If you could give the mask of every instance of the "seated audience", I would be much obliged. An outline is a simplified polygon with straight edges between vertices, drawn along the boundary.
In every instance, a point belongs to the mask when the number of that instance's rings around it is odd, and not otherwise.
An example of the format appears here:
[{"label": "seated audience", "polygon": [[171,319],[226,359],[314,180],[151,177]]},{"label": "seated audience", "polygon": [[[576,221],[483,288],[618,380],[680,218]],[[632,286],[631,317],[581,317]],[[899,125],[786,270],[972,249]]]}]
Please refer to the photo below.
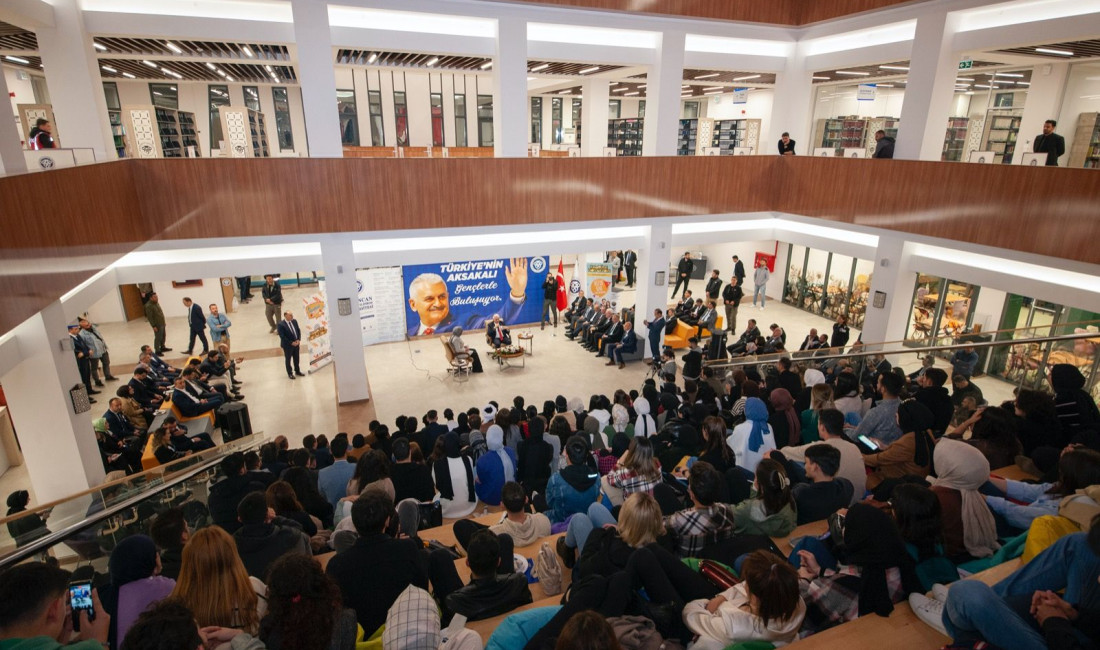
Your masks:
[{"label": "seated audience", "polygon": [[[918,387],[914,395],[914,399],[928,408],[933,413],[933,432],[937,437],[942,436],[949,426],[954,412],[954,405],[945,386],[948,376],[944,370],[937,368],[928,368],[917,378],[916,382]],[[934,358],[931,354],[925,358]]]},{"label": "seated audience", "polygon": [[1077,367],[1070,364],[1055,364],[1050,368],[1049,379],[1054,392],[1055,408],[1062,430],[1070,443],[1079,443],[1090,442],[1090,447],[1096,448],[1096,438],[1100,429],[1100,412],[1094,399],[1084,388],[1086,381],[1085,377]]},{"label": "seated audience", "polygon": [[111,617],[103,610],[97,590],[92,589],[93,617],[81,611],[78,618],[80,631],[73,639],[73,623],[69,605],[69,588],[70,572],[39,562],[29,562],[13,566],[0,573],[0,647],[16,649],[57,650],[102,650],[107,646]]},{"label": "seated audience", "polygon": [[451,432],[443,436],[444,456],[435,461],[433,468],[433,480],[440,495],[444,518],[461,519],[473,512],[477,504],[477,496],[475,491],[473,466],[469,458],[462,453],[458,434]]},{"label": "seated audience", "polygon": [[318,562],[310,557],[293,554],[284,556],[271,565],[267,585],[268,610],[260,624],[259,636],[269,650],[351,650],[355,648],[358,628],[355,610],[342,607],[341,590],[322,570]]},{"label": "seated audience", "polygon": [[152,448],[156,459],[162,466],[184,458],[191,455],[192,451],[180,451],[175,448],[172,438],[172,434],[166,428],[162,427],[152,433]]},{"label": "seated audience", "polygon": [[614,469],[601,480],[603,490],[613,504],[619,505],[632,494],[639,492],[652,493],[655,486],[661,483],[662,477],[659,461],[654,457],[654,448],[649,438],[637,437],[631,440],[628,450],[617,463]]},{"label": "seated audience", "polygon": [[108,644],[113,648],[118,648],[123,642],[139,614],[153,604],[171,595],[175,585],[175,580],[158,575],[160,564],[155,544],[152,539],[144,535],[133,535],[120,541],[111,554],[108,566],[110,580],[100,596],[104,611],[111,616]]},{"label": "seated audience", "polygon": [[799,415],[794,410],[794,400],[790,392],[785,388],[780,387],[772,390],[768,397],[772,408],[772,413],[767,420],[772,430],[775,442],[778,447],[784,447],[802,441],[801,423]]},{"label": "seated audience", "polygon": [[[886,444],[892,444],[907,432],[900,428],[897,419],[898,410],[901,404],[899,397],[903,382],[897,375],[889,372],[878,375],[877,388],[882,397],[865,415],[859,423],[849,435],[851,439],[858,440],[861,435]],[[929,417],[928,430],[934,423],[929,410]]]},{"label": "seated audience", "polygon": [[489,505],[499,505],[501,500],[501,491],[504,484],[515,480],[517,460],[514,450],[503,445],[503,429],[494,423],[488,429],[486,436],[486,443],[488,451],[477,460],[475,479],[475,492],[481,501]]},{"label": "seated audience", "polygon": [[302,467],[291,467],[283,475],[283,479],[293,490],[296,498],[306,513],[321,522],[321,527],[328,528],[333,525],[334,517],[334,510],[325,497],[322,496],[317,488],[317,480],[313,470]]},{"label": "seated audience", "polygon": [[559,523],[564,521],[572,515],[586,512],[589,506],[598,499],[600,488],[600,475],[594,467],[589,466],[590,448],[584,438],[575,435],[567,439],[564,454],[567,465],[549,478],[545,495],[546,515],[552,522]]},{"label": "seated audience", "polygon": [[313,519],[303,508],[290,484],[285,481],[281,480],[273,483],[268,487],[265,494],[268,506],[277,517],[289,520],[295,523],[308,538],[317,534],[317,526]]},{"label": "seated audience", "polygon": [[419,502],[431,502],[436,494],[435,486],[432,480],[431,469],[425,465],[412,462],[409,440],[402,438],[393,441],[392,447],[394,462],[391,468],[391,478],[394,488],[394,498],[397,503],[409,497]]},{"label": "seated audience", "polygon": [[703,449],[696,462],[706,462],[720,474],[724,476],[726,472],[736,466],[736,459],[732,449],[725,443],[728,432],[725,422],[721,417],[709,416],[704,419],[702,424],[703,442]]},{"label": "seated audience", "polygon": [[822,442],[801,445],[796,447],[786,447],[781,450],[770,452],[769,457],[783,463],[789,478],[795,483],[806,482],[805,470],[797,465],[806,461],[806,451],[816,444],[825,444],[837,449],[840,454],[840,461],[836,476],[846,479],[853,484],[853,492],[849,505],[861,500],[865,492],[866,472],[862,454],[857,446],[843,434],[844,416],[838,409],[824,409],[818,414],[817,423],[818,436]]},{"label": "seated audience", "polygon": [[765,403],[757,397],[749,397],[745,405],[745,413],[746,421],[737,425],[727,439],[727,443],[735,454],[737,466],[744,470],[748,474],[753,474],[758,464],[768,451],[776,448],[775,439],[772,429],[768,422],[768,412]]},{"label": "seated audience", "polygon": [[319,470],[318,477],[318,488],[321,494],[329,503],[335,509],[339,502],[346,494],[347,485],[354,474],[356,465],[347,460],[348,444],[347,438],[338,436],[330,445],[333,458],[333,463],[329,466]]},{"label": "seated audience", "polygon": [[169,415],[164,419],[163,428],[171,433],[173,446],[179,451],[201,452],[212,448],[216,445],[208,433],[202,433],[190,435],[186,426],[179,424],[174,416]]},{"label": "seated audience", "polygon": [[924,591],[932,590],[935,584],[949,584],[959,579],[959,573],[955,566],[945,554],[945,527],[941,502],[935,493],[926,486],[915,483],[906,483],[895,487],[891,501],[894,517],[909,554],[916,563],[915,569]]},{"label": "seated audience", "polygon": [[948,557],[964,561],[969,558],[984,558],[993,555],[1000,547],[995,519],[979,491],[990,478],[990,464],[979,450],[963,442],[945,438],[936,444],[933,454],[934,466],[938,475],[933,480],[933,490],[940,502],[943,520],[945,549]]},{"label": "seated audience", "polygon": [[529,504],[526,494],[519,483],[509,482],[504,485],[502,492],[502,502],[505,508],[505,515],[501,522],[492,526],[485,526],[471,519],[464,519],[456,521],[453,526],[455,537],[461,547],[466,548],[475,533],[482,530],[489,530],[498,535],[505,535],[509,536],[507,557],[512,558],[511,547],[516,546],[528,546],[551,534],[551,522],[544,513],[529,514],[527,511]]},{"label": "seated audience", "polygon": [[762,535],[777,537],[788,535],[796,526],[796,507],[791,491],[791,484],[781,464],[766,457],[758,464],[751,497],[738,504],[734,510],[734,525],[736,534]]},{"label": "seated audience", "polygon": [[710,464],[701,460],[695,462],[689,470],[688,479],[688,494],[693,506],[674,514],[665,519],[665,527],[682,557],[695,557],[706,547],[731,537],[734,531],[734,509],[727,504],[719,502],[724,477]]},{"label": "seated audience", "polygon": [[819,414],[822,410],[837,408],[834,401],[834,388],[827,383],[818,383],[810,388],[810,406],[802,411],[800,417],[800,440],[792,439],[787,444],[791,445],[802,444],[809,444],[820,441],[817,435],[817,422]]},{"label": "seated audience", "polygon": [[181,376],[175,380],[172,396],[172,403],[180,412],[183,417],[196,417],[218,408],[224,402],[219,398],[211,397],[197,397],[187,390],[187,381]]},{"label": "seated audience", "polygon": [[953,389],[951,396],[953,405],[957,408],[961,406],[965,398],[970,397],[974,400],[975,405],[980,405],[984,403],[984,398],[981,389],[967,377],[959,374],[952,375]]},{"label": "seated audience", "polygon": [[809,482],[801,482],[794,485],[792,492],[796,505],[798,525],[825,519],[837,510],[848,507],[852,502],[854,487],[848,479],[837,476],[841,462],[841,452],[835,447],[822,443],[809,446],[805,451],[805,475]]},{"label": "seated audience", "polygon": [[242,453],[236,452],[224,457],[219,466],[224,477],[210,488],[208,505],[213,523],[230,533],[235,532],[240,525],[237,509],[240,502],[250,492],[266,490],[267,484],[259,480],[256,474],[247,472]]},{"label": "seated audience", "polygon": [[190,537],[190,530],[182,509],[177,507],[168,509],[157,515],[150,526],[150,536],[158,549],[161,566],[160,575],[174,580],[178,577],[182,560],[182,552]]},{"label": "seated audience", "polygon": [[1004,496],[985,496],[985,501],[991,511],[1012,531],[1022,531],[1028,529],[1035,518],[1045,515],[1057,515],[1061,499],[1087,487],[1100,484],[1100,453],[1087,448],[1069,447],[1063,453],[1058,463],[1059,478],[1056,483],[1033,484],[990,476],[990,481]]},{"label": "seated audience", "polygon": [[1017,456],[1022,454],[1023,448],[1017,436],[1014,415],[1002,407],[991,406],[978,409],[968,422],[972,433],[967,442],[978,449],[987,459],[991,468],[999,468],[1013,465]]},{"label": "seated audience", "polygon": [[180,602],[192,611],[200,627],[215,626],[239,629],[249,634],[257,634],[260,620],[266,612],[266,588],[262,581],[249,575],[239,556],[233,538],[219,526],[210,526],[196,531],[184,548],[179,576],[171,598]]},{"label": "seated audience", "polygon": [[[447,610],[464,616],[469,620],[479,620],[492,617],[532,602],[532,598],[525,574],[514,572],[512,566],[504,567],[499,536],[491,531],[483,530],[474,533],[466,546],[467,562],[471,572],[471,579],[469,584],[450,593],[445,600]],[[498,568],[506,569],[505,573],[498,573]]]},{"label": "seated audience", "polygon": [[551,440],[545,440],[544,435],[545,423],[540,415],[527,422],[528,437],[518,443],[518,457],[516,477],[529,494],[534,492],[545,493],[551,476],[557,470],[556,463],[560,454],[556,452],[553,442],[559,442],[555,436],[551,436]]},{"label": "seated audience", "polygon": [[899,406],[896,415],[896,424],[904,434],[893,442],[883,451],[864,455],[864,464],[873,471],[867,475],[866,487],[872,491],[886,479],[907,476],[926,477],[930,472],[932,460],[932,450],[935,444],[931,429],[934,423],[932,414],[926,407],[912,400],[908,400]]},{"label": "seated audience", "polygon": [[1061,450],[1069,441],[1063,434],[1058,418],[1053,397],[1041,391],[1023,388],[1018,391],[1013,405],[1016,418],[1016,430],[1025,455],[1034,459],[1036,450],[1043,447]]},{"label": "seated audience", "polygon": [[606,618],[592,610],[585,610],[577,613],[568,619],[561,631],[554,650],[623,650],[615,635],[615,631]]},{"label": "seated audience", "polygon": [[263,650],[267,647],[258,639],[238,629],[212,626],[200,628],[195,616],[189,608],[177,600],[165,599],[140,614],[122,646],[122,650],[200,650],[207,647],[228,648],[235,650]]},{"label": "seated audience", "polygon": [[269,509],[265,493],[254,492],[245,496],[238,507],[239,519],[242,525],[234,534],[234,540],[241,559],[250,576],[260,578],[267,575],[268,569],[278,558],[288,553],[297,553],[312,556],[308,537],[302,531],[301,527],[292,520],[274,515]]}]

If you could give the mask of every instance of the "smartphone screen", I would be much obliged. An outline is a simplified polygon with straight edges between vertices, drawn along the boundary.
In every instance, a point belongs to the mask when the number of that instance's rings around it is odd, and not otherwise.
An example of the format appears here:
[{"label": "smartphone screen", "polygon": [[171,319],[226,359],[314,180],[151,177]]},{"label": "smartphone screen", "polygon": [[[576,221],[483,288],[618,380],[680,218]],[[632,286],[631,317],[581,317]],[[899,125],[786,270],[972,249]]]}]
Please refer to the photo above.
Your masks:
[{"label": "smartphone screen", "polygon": [[89,620],[94,620],[95,612],[92,597],[92,586],[91,581],[78,581],[70,584],[69,589],[70,599],[72,612],[73,630],[79,632],[80,618],[79,612],[82,610],[86,612]]},{"label": "smartphone screen", "polygon": [[859,440],[872,449],[879,449],[877,442],[870,438],[865,435],[861,435],[857,437]]}]

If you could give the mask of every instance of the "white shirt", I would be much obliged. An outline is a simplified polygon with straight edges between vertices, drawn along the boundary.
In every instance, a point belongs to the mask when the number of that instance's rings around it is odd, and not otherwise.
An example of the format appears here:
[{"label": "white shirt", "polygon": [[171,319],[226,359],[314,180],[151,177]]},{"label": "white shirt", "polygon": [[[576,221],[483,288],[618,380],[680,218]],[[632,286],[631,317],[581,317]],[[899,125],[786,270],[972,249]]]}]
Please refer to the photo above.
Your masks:
[{"label": "white shirt", "polygon": [[854,489],[851,501],[851,505],[861,500],[865,491],[866,481],[866,471],[862,453],[854,443],[840,438],[829,438],[829,439],[798,446],[786,447],[780,450],[786,459],[793,462],[804,463],[806,449],[815,444],[826,444],[839,450],[841,454],[840,466],[836,474],[836,478],[845,478],[852,482]]}]

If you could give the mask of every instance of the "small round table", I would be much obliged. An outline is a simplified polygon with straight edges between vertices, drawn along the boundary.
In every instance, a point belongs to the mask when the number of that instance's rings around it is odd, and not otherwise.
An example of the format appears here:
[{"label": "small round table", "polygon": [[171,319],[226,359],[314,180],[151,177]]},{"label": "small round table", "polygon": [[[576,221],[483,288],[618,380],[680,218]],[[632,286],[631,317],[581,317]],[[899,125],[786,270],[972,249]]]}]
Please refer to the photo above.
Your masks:
[{"label": "small round table", "polygon": [[498,363],[498,369],[502,371],[507,367],[515,367],[511,364],[511,360],[518,359],[522,362],[518,365],[525,368],[525,358],[527,354],[524,350],[518,350],[520,351],[509,353],[502,353],[498,351],[494,351],[491,355]]},{"label": "small round table", "polygon": [[517,335],[517,337],[521,346],[525,346],[527,354],[533,355],[533,344],[534,334],[530,332],[524,332]]}]

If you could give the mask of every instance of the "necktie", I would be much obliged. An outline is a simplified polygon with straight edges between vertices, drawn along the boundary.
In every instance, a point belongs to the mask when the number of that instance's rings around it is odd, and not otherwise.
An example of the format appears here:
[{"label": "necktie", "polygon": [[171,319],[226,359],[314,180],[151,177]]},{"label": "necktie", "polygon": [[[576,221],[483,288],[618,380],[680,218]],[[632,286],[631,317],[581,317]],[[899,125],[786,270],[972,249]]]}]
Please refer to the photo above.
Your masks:
[{"label": "necktie", "polygon": [[424,335],[432,335],[434,332],[434,328],[430,327],[424,329]]}]

